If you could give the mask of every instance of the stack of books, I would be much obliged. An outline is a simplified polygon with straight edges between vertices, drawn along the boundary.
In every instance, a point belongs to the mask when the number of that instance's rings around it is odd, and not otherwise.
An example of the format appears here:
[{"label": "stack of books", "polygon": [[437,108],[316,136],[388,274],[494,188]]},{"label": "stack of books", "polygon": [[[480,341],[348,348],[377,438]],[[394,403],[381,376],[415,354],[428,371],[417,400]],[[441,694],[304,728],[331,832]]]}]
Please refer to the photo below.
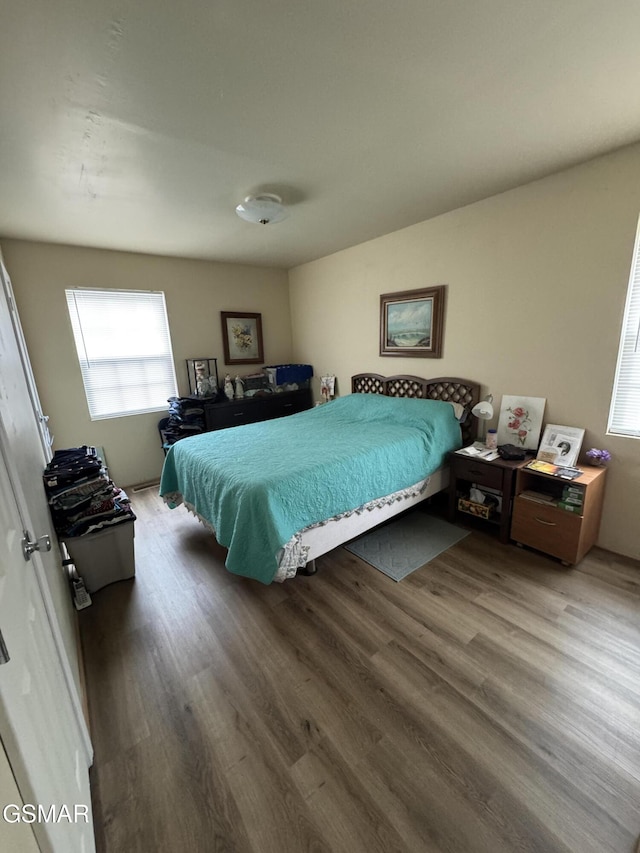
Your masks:
[{"label": "stack of books", "polygon": [[557,503],[559,507],[568,511],[573,512],[578,514],[582,514],[583,503],[584,499],[584,491],[581,487],[577,486],[566,485],[564,486],[561,498]]},{"label": "stack of books", "polygon": [[581,476],[582,472],[581,468],[566,466],[561,466],[537,459],[528,463],[525,468],[558,477],[564,479],[575,479]]}]

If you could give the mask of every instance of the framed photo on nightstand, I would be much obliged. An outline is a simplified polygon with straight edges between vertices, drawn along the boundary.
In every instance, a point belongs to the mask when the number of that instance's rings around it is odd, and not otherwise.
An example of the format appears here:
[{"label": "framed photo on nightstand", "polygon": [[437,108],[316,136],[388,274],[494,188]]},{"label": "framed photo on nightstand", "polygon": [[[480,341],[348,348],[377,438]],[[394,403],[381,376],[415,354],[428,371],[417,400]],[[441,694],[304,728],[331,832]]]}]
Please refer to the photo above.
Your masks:
[{"label": "framed photo on nightstand", "polygon": [[536,459],[565,467],[572,467],[576,465],[585,432],[585,429],[552,424],[548,424],[545,429]]}]

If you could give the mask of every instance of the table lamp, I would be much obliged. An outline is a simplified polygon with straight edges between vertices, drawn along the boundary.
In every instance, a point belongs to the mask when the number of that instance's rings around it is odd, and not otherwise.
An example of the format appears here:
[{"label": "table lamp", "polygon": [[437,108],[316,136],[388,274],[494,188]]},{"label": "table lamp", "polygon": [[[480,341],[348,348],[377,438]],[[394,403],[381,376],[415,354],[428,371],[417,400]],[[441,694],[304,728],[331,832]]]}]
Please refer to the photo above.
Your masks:
[{"label": "table lamp", "polygon": [[[471,411],[472,415],[480,420],[485,422],[494,417],[494,409],[492,405],[493,399],[493,395],[489,394],[487,397],[476,404]],[[485,427],[482,431],[484,434],[478,439],[484,443],[486,432],[486,423]]]}]

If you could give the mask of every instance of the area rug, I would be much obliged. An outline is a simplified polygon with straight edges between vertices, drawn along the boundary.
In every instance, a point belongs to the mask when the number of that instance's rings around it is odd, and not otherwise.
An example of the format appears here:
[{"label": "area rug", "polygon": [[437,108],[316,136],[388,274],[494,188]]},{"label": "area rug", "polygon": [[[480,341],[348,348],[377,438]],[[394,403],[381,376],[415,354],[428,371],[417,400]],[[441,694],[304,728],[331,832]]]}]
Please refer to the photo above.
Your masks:
[{"label": "area rug", "polygon": [[469,532],[443,520],[420,511],[413,511],[367,533],[345,545],[345,548],[394,580],[399,581],[427,563],[467,536]]}]

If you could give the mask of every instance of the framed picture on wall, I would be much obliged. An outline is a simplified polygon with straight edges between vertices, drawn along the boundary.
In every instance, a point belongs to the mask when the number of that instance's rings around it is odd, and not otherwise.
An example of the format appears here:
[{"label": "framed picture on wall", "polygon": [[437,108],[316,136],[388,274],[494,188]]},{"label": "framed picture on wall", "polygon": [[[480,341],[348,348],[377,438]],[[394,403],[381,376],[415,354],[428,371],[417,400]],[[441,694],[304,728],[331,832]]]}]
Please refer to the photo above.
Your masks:
[{"label": "framed picture on wall", "polygon": [[221,316],[225,364],[256,364],[264,362],[261,314],[257,313],[237,312],[221,312]]},{"label": "framed picture on wall", "polygon": [[411,357],[430,357],[437,358],[442,357],[445,285],[422,289],[383,294],[380,298],[380,355]]}]

